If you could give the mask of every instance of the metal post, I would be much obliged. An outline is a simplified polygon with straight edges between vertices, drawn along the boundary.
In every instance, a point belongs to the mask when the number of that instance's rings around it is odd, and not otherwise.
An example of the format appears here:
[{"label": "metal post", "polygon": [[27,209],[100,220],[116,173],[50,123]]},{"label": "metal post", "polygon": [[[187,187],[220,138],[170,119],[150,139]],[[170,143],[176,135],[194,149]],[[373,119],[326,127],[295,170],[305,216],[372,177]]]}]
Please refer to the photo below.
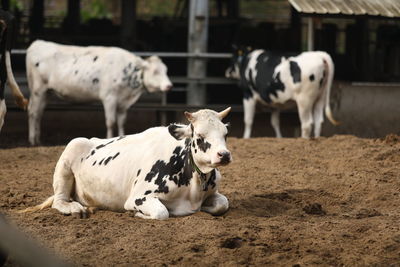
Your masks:
[{"label": "metal post", "polygon": [[[207,51],[208,35],[209,0],[190,0],[189,13],[188,53],[199,53]],[[188,84],[186,102],[190,105],[206,105],[206,88],[204,84],[200,84],[196,82],[191,82]],[[188,61],[188,78],[201,79],[206,77],[206,60],[202,58],[190,58]]]},{"label": "metal post", "polygon": [[307,41],[307,47],[308,51],[313,51],[314,49],[314,30],[313,19],[314,18],[310,17],[308,19],[308,24]]}]

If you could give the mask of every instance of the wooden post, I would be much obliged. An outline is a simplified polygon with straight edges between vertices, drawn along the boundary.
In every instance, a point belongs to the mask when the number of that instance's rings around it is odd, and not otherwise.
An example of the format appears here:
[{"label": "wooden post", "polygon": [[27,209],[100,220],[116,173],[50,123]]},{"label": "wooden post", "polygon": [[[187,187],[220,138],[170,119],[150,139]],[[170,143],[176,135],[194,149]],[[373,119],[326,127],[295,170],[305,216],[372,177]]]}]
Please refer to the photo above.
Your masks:
[{"label": "wooden post", "polygon": [[[188,53],[196,53],[207,52],[208,34],[209,0],[190,0],[189,13]],[[204,84],[200,84],[194,81],[188,83],[186,102],[190,105],[196,105],[198,106],[206,104],[206,88]],[[206,60],[203,58],[188,58],[188,77],[194,79],[202,79],[206,77]]]},{"label": "wooden post", "polygon": [[314,30],[313,19],[312,17],[308,17],[307,20],[308,24],[307,39],[307,50],[309,51],[313,51],[314,49]]},{"label": "wooden post", "polygon": [[135,49],[136,31],[136,0],[121,0],[121,46],[127,50],[131,50]]}]

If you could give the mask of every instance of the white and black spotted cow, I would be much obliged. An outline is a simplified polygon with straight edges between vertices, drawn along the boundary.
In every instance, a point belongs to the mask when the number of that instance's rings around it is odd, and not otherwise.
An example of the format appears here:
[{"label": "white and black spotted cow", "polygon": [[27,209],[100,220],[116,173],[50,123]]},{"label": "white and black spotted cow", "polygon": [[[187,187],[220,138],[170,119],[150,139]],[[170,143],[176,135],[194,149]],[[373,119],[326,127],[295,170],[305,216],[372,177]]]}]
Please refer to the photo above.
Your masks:
[{"label": "white and black spotted cow", "polygon": [[256,104],[260,103],[273,108],[271,115],[271,123],[275,131],[277,137],[282,137],[280,130],[279,115],[279,111],[288,101],[293,100],[296,102],[301,123],[301,137],[310,139],[312,127],[314,124],[314,136],[319,138],[321,130],[321,125],[324,119],[324,109],[327,117],[334,125],[339,124],[333,118],[329,103],[330,94],[334,73],[334,65],[331,58],[327,53],[319,51],[313,52],[304,52],[298,55],[290,57],[275,53],[262,50],[235,49],[233,56],[232,65],[226,70],[225,77],[239,79],[239,86],[243,91],[244,119],[245,125],[244,138],[250,138],[252,126],[256,108]]},{"label": "white and black spotted cow", "polygon": [[0,65],[0,131],[4,123],[4,118],[7,110],[4,97],[5,85],[7,81],[11,89],[17,105],[21,108],[26,109],[28,102],[24,97],[19,88],[15,80],[12,69],[11,64],[10,54],[12,43],[13,36],[14,32],[14,18],[12,14],[6,11],[0,9],[0,52],[1,56]]},{"label": "white and black spotted cow", "polygon": [[112,47],[103,47],[91,46],[87,47],[69,46],[39,40],[32,43],[27,51],[26,62],[28,81],[31,93],[30,102],[28,109],[29,115],[29,140],[32,145],[38,144],[40,140],[40,122],[46,103],[46,92],[51,90],[61,97],[74,101],[84,102],[101,100],[104,108],[107,130],[107,139],[113,136],[113,129],[116,121],[118,126],[118,134],[123,135],[128,108],[135,103],[143,92],[168,91],[172,86],[171,82],[167,75],[167,68],[160,58],[153,56],[144,60],[123,49]]},{"label": "white and black spotted cow", "polygon": [[231,154],[226,146],[227,127],[221,120],[230,112],[229,108],[219,113],[211,110],[203,110],[193,113],[184,112],[190,125],[173,124],[167,127],[159,127],[151,128],[141,133],[112,139],[84,138],[76,138],[68,144],[56,165],[53,183],[54,195],[38,206],[24,210],[35,211],[51,206],[64,214],[75,214],[85,217],[92,207],[120,211],[126,210],[135,212],[138,217],[153,219],[167,219],[169,215],[178,216],[188,215],[201,210],[216,215],[220,215],[226,212],[229,206],[227,198],[218,192],[218,186],[221,176],[217,168],[222,165],[226,165],[231,162]]}]

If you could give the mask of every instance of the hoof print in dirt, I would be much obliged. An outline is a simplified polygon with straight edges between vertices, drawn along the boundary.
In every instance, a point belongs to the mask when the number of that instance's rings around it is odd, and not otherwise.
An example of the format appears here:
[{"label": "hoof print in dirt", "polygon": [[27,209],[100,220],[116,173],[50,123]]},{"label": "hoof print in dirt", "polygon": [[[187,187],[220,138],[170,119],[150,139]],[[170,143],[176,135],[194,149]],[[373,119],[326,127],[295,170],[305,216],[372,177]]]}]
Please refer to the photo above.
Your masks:
[{"label": "hoof print in dirt", "polygon": [[232,249],[239,248],[241,247],[244,240],[242,238],[238,237],[233,237],[235,238],[229,238],[223,241],[221,245],[222,248],[227,248]]},{"label": "hoof print in dirt", "polygon": [[195,245],[190,248],[191,251],[196,253],[200,252],[204,252],[205,251],[204,246],[200,245]]},{"label": "hoof print in dirt", "polygon": [[382,213],[374,209],[360,209],[355,215],[355,216],[357,219],[361,219],[371,217],[382,216]]},{"label": "hoof print in dirt", "polygon": [[321,205],[322,204],[316,203],[312,203],[314,204],[309,204],[303,207],[303,211],[308,214],[313,215],[325,215],[326,213],[323,209]]}]

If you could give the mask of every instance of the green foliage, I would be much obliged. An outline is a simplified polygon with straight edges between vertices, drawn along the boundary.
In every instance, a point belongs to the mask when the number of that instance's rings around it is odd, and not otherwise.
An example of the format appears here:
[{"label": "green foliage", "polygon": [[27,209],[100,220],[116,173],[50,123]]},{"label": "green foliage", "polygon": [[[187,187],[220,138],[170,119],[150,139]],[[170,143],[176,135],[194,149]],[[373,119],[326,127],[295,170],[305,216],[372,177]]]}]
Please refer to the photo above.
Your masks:
[{"label": "green foliage", "polygon": [[11,10],[16,10],[14,9],[21,10],[23,9],[23,5],[22,1],[18,0],[10,0],[10,6]]},{"label": "green foliage", "polygon": [[109,19],[113,16],[112,15],[108,10],[104,1],[100,0],[92,0],[86,5],[82,6],[81,13],[81,18],[83,23],[84,23],[91,19],[100,19],[105,18]]}]

